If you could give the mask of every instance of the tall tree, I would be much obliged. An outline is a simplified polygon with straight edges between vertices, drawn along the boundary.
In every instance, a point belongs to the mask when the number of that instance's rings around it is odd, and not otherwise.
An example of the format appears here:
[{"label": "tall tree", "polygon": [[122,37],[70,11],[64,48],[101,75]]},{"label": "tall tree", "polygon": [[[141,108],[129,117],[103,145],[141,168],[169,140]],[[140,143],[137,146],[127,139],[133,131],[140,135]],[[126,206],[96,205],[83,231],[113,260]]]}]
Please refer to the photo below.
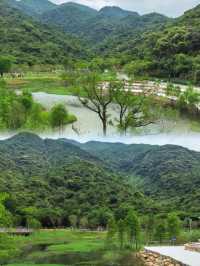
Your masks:
[{"label": "tall tree", "polygon": [[112,242],[114,237],[117,232],[117,225],[115,220],[113,216],[109,219],[107,229],[107,242],[109,246]]},{"label": "tall tree", "polygon": [[168,232],[170,239],[174,239],[178,237],[180,233],[181,229],[181,222],[179,218],[176,213],[172,213],[168,215],[167,220],[167,226]]},{"label": "tall tree", "polygon": [[121,132],[127,133],[128,128],[136,128],[146,126],[154,122],[155,119],[153,114],[151,111],[151,99],[150,95],[145,95],[145,93],[143,93],[139,95],[135,95],[133,91],[134,87],[133,88],[132,82],[128,83],[125,81],[121,82],[115,82],[114,89],[115,87],[114,94],[114,98],[115,102],[118,107],[119,111],[119,118],[118,122],[119,124],[118,126]]},{"label": "tall tree", "polygon": [[164,220],[158,220],[155,227],[155,236],[159,241],[161,245],[166,236],[167,232],[167,228],[166,221]]},{"label": "tall tree", "polygon": [[1,56],[0,59],[0,74],[2,78],[4,74],[5,73],[6,73],[10,71],[12,66],[12,61],[10,57]]},{"label": "tall tree", "polygon": [[139,240],[141,228],[140,229],[140,224],[139,219],[135,212],[131,210],[128,214],[126,218],[126,228],[129,241],[131,247],[133,247],[134,242],[135,244],[136,251],[138,248]]},{"label": "tall tree", "polygon": [[126,228],[125,221],[121,219],[120,219],[117,224],[118,236],[119,241],[120,245],[120,249],[123,249],[124,245],[125,237]]},{"label": "tall tree", "polygon": [[114,87],[112,82],[106,82],[102,81],[100,77],[97,73],[93,72],[92,73],[88,73],[81,81],[81,88],[77,92],[80,102],[87,108],[92,111],[96,113],[100,119],[102,123],[103,129],[103,134],[105,135],[107,134],[107,130],[108,120],[110,116],[108,112],[108,108],[111,103],[112,103],[114,95]]}]

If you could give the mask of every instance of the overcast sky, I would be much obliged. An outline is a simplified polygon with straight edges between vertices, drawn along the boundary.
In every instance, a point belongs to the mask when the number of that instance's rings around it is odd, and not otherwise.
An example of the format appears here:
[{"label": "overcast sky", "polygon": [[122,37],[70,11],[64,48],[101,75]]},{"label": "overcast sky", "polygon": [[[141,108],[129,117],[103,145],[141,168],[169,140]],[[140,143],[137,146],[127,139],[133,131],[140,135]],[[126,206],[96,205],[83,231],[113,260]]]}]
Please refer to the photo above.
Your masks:
[{"label": "overcast sky", "polygon": [[75,2],[87,5],[92,7],[98,9],[104,6],[111,5],[119,6],[122,8],[130,10],[136,11],[142,14],[156,11],[157,12],[168,15],[169,16],[178,16],[182,14],[187,10],[199,4],[200,4],[200,0],[73,0],[69,1],[65,0],[50,0],[58,4],[65,2]]}]

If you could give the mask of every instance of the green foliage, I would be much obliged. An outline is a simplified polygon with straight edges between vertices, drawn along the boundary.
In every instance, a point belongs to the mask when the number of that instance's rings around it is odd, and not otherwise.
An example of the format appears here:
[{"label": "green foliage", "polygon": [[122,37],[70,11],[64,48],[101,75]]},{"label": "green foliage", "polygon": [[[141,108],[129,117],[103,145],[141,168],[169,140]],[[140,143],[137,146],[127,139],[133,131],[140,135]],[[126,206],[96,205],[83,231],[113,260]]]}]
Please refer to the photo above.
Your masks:
[{"label": "green foliage", "polygon": [[[189,213],[199,213],[200,209],[198,204],[200,197],[199,185],[200,171],[199,160],[200,162],[200,153],[186,149],[182,147],[170,145],[160,146],[142,145],[131,145],[107,143],[90,142],[82,146],[85,150],[98,157],[114,169],[127,175],[134,176],[133,181],[136,185],[138,189],[143,189],[144,193],[162,204],[162,208],[166,210],[188,210]],[[117,217],[124,219],[124,215],[117,214]],[[119,209],[117,213],[122,212]]]},{"label": "green foliage", "polygon": [[50,121],[52,128],[59,128],[59,130],[62,130],[64,125],[65,125],[70,122],[74,122],[72,118],[72,121],[68,120],[68,113],[64,105],[62,104],[57,104],[59,105],[55,105],[51,110],[50,115]]},{"label": "green foliage", "polygon": [[[0,4],[0,29],[1,38],[0,43],[1,56],[5,56],[9,55],[14,57],[17,64],[25,64],[30,66],[43,64],[48,65],[53,65],[60,64],[64,61],[65,57],[79,58],[84,57],[87,53],[86,49],[80,46],[80,41],[73,37],[63,34],[63,32],[57,29],[45,26],[20,12],[19,10],[15,9],[10,5],[9,1],[2,0]],[[34,2],[36,1],[32,1],[35,7],[40,8],[42,3],[38,4]],[[17,72],[20,72],[19,67],[17,67]]]},{"label": "green foliage", "polygon": [[6,73],[10,71],[12,66],[12,61],[10,57],[1,56],[0,59],[0,74],[2,78],[4,74],[5,73]]},{"label": "green foliage", "polygon": [[155,236],[158,241],[159,239],[160,244],[162,244],[163,240],[166,239],[167,233],[167,225],[165,220],[158,220],[156,224],[155,231]]},{"label": "green foliage", "polygon": [[[29,218],[38,220],[44,227],[67,226],[75,226],[79,228],[82,218],[87,219],[88,226],[95,229],[99,226],[103,228],[107,227],[108,222],[112,215],[124,201],[130,206],[134,206],[139,212],[149,207],[145,197],[138,197],[135,193],[134,188],[128,184],[126,179],[123,175],[119,175],[107,167],[101,160],[80,148],[76,144],[70,143],[66,140],[43,140],[34,134],[22,133],[0,144],[0,155],[1,161],[0,170],[0,191],[9,191],[11,195],[8,206],[14,217],[14,221],[19,225],[28,220]],[[17,158],[21,158],[19,165]]]},{"label": "green foliage", "polygon": [[125,221],[126,225],[127,235],[128,233],[129,244],[132,249],[133,245],[134,243],[135,245],[135,249],[138,250],[139,244],[140,235],[141,231],[139,219],[138,218],[134,211],[130,210],[127,216]]},{"label": "green foliage", "polygon": [[181,222],[179,218],[176,213],[172,213],[168,215],[167,222],[167,226],[168,232],[170,239],[175,238],[176,238],[180,235],[181,227]]},{"label": "green foliage", "polygon": [[126,225],[124,220],[120,219],[117,224],[118,236],[119,242],[120,244],[120,248],[121,250],[124,246],[125,241]]}]

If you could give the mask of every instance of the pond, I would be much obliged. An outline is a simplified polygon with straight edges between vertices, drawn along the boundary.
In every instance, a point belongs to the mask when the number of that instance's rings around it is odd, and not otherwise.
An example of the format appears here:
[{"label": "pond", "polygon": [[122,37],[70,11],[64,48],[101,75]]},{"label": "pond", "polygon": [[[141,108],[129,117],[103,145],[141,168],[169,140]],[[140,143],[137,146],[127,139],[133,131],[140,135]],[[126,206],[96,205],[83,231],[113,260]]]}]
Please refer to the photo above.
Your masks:
[{"label": "pond", "polygon": [[15,265],[44,265],[42,264],[49,265],[55,265],[86,266],[141,266],[141,263],[134,253],[129,252],[125,252],[120,254],[120,251],[116,251],[114,252],[102,250],[103,251],[83,252],[69,252],[54,253],[50,252],[51,248],[51,245],[45,244],[39,244],[37,245],[29,246],[24,249],[19,258],[12,260],[10,265],[14,266]]},{"label": "pond", "polygon": [[[200,128],[198,123],[192,121],[188,118],[179,118],[175,119],[168,119],[164,118],[152,125],[129,132],[126,136],[121,136],[116,128],[110,124],[108,127],[107,141],[123,142],[128,143],[145,143],[163,145],[168,143],[171,144],[181,145],[193,149],[200,150],[200,145],[198,140],[200,137]],[[42,135],[55,138],[63,137],[75,139],[79,141],[85,141],[93,139],[96,140],[102,140],[103,138],[101,122],[97,114],[82,106],[77,97],[64,95],[46,94],[48,93],[39,92],[41,93],[33,93],[33,96],[36,101],[40,103],[48,109],[49,109],[56,104],[61,103],[65,105],[69,112],[75,114],[78,120],[73,126],[71,125],[66,126],[62,132],[46,132]],[[111,114],[110,119],[115,121],[118,116],[118,111],[115,105],[111,105],[109,112]]]}]

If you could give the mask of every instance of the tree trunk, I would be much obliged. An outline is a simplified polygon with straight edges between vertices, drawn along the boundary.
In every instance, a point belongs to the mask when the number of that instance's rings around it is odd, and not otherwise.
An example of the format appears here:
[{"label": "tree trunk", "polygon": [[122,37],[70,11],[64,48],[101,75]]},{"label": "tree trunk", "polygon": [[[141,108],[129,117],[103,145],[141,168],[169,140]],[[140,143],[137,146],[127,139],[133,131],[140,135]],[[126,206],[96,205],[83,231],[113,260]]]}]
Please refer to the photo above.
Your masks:
[{"label": "tree trunk", "polygon": [[103,135],[106,136],[107,134],[107,119],[106,110],[107,112],[106,108],[104,108],[102,116],[103,131]]},{"label": "tree trunk", "polygon": [[107,134],[107,121],[105,120],[101,121],[103,122],[103,135],[106,136]]}]

